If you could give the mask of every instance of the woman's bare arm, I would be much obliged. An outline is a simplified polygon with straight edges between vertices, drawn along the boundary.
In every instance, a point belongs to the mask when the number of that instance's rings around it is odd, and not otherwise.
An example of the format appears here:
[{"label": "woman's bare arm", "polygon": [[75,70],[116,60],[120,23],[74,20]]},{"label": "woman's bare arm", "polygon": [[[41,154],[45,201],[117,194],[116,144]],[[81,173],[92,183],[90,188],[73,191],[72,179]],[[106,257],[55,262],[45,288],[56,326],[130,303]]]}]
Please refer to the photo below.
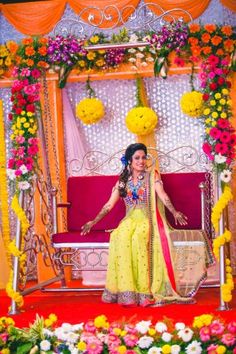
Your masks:
[{"label": "woman's bare arm", "polygon": [[103,206],[101,210],[99,212],[94,219],[88,222],[84,225],[82,227],[81,235],[85,235],[90,232],[91,228],[97,223],[110,212],[115,205],[118,201],[120,196],[119,197],[118,185],[118,181],[114,187],[113,186],[112,192],[109,199],[108,200]]},{"label": "woman's bare arm", "polygon": [[182,213],[176,210],[173,205],[169,197],[165,191],[163,187],[163,184],[158,174],[156,174],[155,179],[155,190],[158,196],[166,207],[173,215],[175,220],[175,224],[179,223],[181,225],[187,225],[187,217]]}]

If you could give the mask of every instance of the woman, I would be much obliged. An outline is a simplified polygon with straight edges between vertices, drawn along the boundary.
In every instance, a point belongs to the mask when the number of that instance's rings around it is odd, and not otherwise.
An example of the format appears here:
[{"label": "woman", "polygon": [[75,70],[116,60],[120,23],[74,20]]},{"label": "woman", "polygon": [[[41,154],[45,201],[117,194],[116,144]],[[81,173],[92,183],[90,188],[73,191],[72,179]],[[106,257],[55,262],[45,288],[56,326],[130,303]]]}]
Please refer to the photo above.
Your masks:
[{"label": "woman", "polygon": [[181,297],[177,292],[171,254],[171,243],[169,239],[168,229],[165,220],[156,206],[156,195],[174,216],[176,224],[187,225],[187,219],[181,212],[176,211],[164,189],[159,174],[155,171],[150,173],[146,171],[147,149],[145,145],[140,143],[136,143],[128,146],[122,159],[124,168],[113,190],[109,199],[95,218],[84,225],[81,234],[86,235],[94,225],[104,217],[114,206],[121,196],[126,204],[126,215],[117,228],[111,233],[109,251],[109,255],[106,284],[102,298],[104,302],[116,302],[127,306],[138,305],[144,306],[151,305],[161,305],[166,303],[177,302],[185,303],[193,302],[191,298]]}]

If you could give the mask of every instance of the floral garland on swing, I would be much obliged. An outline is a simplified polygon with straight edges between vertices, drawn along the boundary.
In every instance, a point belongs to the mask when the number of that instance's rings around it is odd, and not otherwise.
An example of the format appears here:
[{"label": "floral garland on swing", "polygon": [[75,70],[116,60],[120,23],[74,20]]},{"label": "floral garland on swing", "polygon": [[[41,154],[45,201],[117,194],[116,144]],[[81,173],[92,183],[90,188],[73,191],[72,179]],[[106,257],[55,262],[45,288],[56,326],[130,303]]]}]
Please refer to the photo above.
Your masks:
[{"label": "floral garland on swing", "polygon": [[[73,36],[64,37],[60,36],[35,38],[24,38],[20,44],[14,43],[2,45],[0,53],[0,58],[4,64],[0,64],[0,75],[3,76],[10,67],[10,63],[14,63],[12,74],[14,81],[12,87],[12,110],[9,116],[12,131],[11,138],[12,144],[11,155],[7,165],[7,173],[10,180],[15,185],[16,197],[21,190],[26,191],[30,189],[32,180],[38,169],[38,162],[39,142],[37,137],[38,121],[41,112],[39,95],[41,87],[40,79],[48,71],[53,70],[59,73],[59,86],[64,88],[69,73],[73,68],[78,74],[82,72],[89,74],[94,70],[103,72],[116,69],[123,63],[129,63],[135,71],[140,64],[143,68],[154,61],[154,73],[166,79],[170,62],[170,53],[175,52],[174,64],[181,66],[189,62],[192,66],[192,79],[194,72],[194,64],[201,62],[201,69],[199,75],[201,82],[201,93],[192,93],[181,104],[185,113],[191,112],[191,116],[202,114],[205,131],[203,150],[220,174],[224,189],[222,198],[214,208],[216,212],[214,222],[215,229],[224,208],[232,198],[232,194],[227,193],[232,171],[232,163],[235,157],[236,135],[231,123],[232,112],[230,94],[231,84],[229,78],[230,73],[236,69],[235,53],[236,47],[236,35],[231,26],[220,26],[213,24],[202,26],[195,23],[189,25],[179,22],[164,25],[157,33],[138,33],[129,37],[127,30],[123,29],[109,40],[104,35],[96,34],[87,39],[80,39]],[[123,42],[137,42],[137,49],[115,49],[92,51],[86,50],[86,45]],[[26,218],[22,216],[24,212],[17,206],[17,215],[22,221],[22,226],[26,233],[29,226]],[[149,41],[150,45],[144,48],[139,48],[138,41]],[[148,134],[154,129],[157,119],[152,115],[153,122],[148,130]],[[95,118],[92,122],[86,119],[85,124],[97,123]],[[216,254],[219,247],[216,240],[214,247]],[[229,282],[228,290],[233,288],[231,282]],[[225,296],[225,301],[230,301],[230,296]],[[132,126],[133,114],[128,125]],[[222,239],[229,240],[229,234]],[[17,305],[23,304],[20,299]]]}]

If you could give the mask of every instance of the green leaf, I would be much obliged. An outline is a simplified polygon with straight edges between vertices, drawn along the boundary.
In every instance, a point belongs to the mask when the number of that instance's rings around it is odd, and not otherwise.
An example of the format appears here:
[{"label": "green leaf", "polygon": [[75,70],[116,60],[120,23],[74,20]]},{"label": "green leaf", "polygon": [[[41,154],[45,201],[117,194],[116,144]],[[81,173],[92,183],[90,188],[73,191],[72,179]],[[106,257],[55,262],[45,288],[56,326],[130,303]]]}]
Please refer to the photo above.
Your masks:
[{"label": "green leaf", "polygon": [[30,350],[32,347],[32,343],[25,343],[17,347],[17,349],[16,354],[28,354]]}]

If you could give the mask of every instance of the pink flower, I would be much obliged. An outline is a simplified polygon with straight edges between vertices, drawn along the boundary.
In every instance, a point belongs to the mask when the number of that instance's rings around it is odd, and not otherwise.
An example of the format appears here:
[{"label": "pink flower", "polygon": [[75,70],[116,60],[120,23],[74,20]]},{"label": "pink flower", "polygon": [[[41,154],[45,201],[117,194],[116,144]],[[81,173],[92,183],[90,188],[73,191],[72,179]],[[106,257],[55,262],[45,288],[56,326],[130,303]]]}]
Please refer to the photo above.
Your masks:
[{"label": "pink flower", "polygon": [[233,354],[236,354],[236,346],[233,350]]},{"label": "pink flower", "polygon": [[125,329],[124,327],[125,331],[126,331],[130,334],[136,334],[137,332],[137,331],[134,325],[130,324],[125,325]]},{"label": "pink flower", "polygon": [[225,58],[224,57],[221,61],[221,65],[224,66],[228,66],[229,64],[229,59]]},{"label": "pink flower", "polygon": [[174,62],[177,66],[183,67],[185,63],[183,59],[179,57],[175,57]]},{"label": "pink flower", "polygon": [[28,151],[27,151],[29,155],[33,156],[37,154],[39,150],[38,146],[36,145],[32,145],[28,147]]},{"label": "pink flower", "polygon": [[220,141],[223,143],[228,143],[230,140],[230,133],[226,131],[223,131],[220,136]]},{"label": "pink flower", "polygon": [[214,156],[212,154],[212,148],[210,144],[206,142],[207,143],[204,143],[202,147],[203,151],[208,157],[210,160],[214,160]]},{"label": "pink flower", "polygon": [[19,74],[18,73],[19,68],[15,66],[14,68],[13,66],[12,72],[12,76],[15,77]]},{"label": "pink flower", "polygon": [[19,146],[21,147],[18,147],[17,151],[17,155],[20,157],[24,156],[25,147],[23,146]]},{"label": "pink flower", "polygon": [[228,324],[227,329],[228,329],[230,333],[235,334],[236,334],[236,321],[232,321]]},{"label": "pink flower", "polygon": [[[85,325],[84,327],[86,331],[93,333],[97,332],[96,331],[96,328],[93,321],[88,321]],[[33,149],[34,152],[34,147],[36,145],[33,145],[33,146],[28,148],[28,152],[29,152],[29,149]],[[34,154],[30,154],[30,153],[28,154],[32,155]]]},{"label": "pink flower", "polygon": [[215,71],[216,74],[220,76],[223,75],[223,70],[220,68],[216,68]]},{"label": "pink flower", "polygon": [[23,136],[17,136],[15,140],[16,142],[16,143],[20,144],[24,143],[25,139]]},{"label": "pink flower", "polygon": [[212,70],[208,75],[208,76],[210,79],[214,79],[214,78],[216,75]]},{"label": "pink flower", "polygon": [[225,119],[220,118],[219,120],[218,118],[217,125],[218,127],[222,129],[228,128],[229,126],[229,121]]},{"label": "pink flower", "polygon": [[207,75],[206,72],[202,71],[201,71],[198,76],[200,77],[198,78],[202,81],[205,81],[207,79]]},{"label": "pink flower", "polygon": [[215,66],[219,63],[219,58],[218,57],[214,55],[210,55],[208,58],[208,60],[207,60],[210,65]]},{"label": "pink flower", "polygon": [[136,335],[132,334],[126,334],[128,335],[124,336],[124,341],[126,345],[130,347],[134,347],[137,343],[138,341],[138,337]]},{"label": "pink flower", "polygon": [[33,165],[31,164],[26,164],[26,167],[28,171],[31,171],[33,169]]},{"label": "pink flower", "polygon": [[24,164],[24,161],[22,160],[17,160],[16,162],[16,166],[19,167]]},{"label": "pink flower", "polygon": [[218,154],[224,155],[225,154],[228,152],[228,146],[224,143],[220,144],[222,143],[217,143],[215,146],[215,152]]},{"label": "pink flower", "polygon": [[31,85],[25,86],[24,88],[24,92],[28,95],[34,95],[38,94],[38,88],[37,84],[33,84]]},{"label": "pink flower", "polygon": [[39,140],[38,138],[29,138],[28,141],[28,143],[33,145],[34,143],[35,145],[38,144]]},{"label": "pink flower", "polygon": [[16,176],[21,176],[22,175],[22,171],[20,170],[16,170],[15,173]]},{"label": "pink flower", "polygon": [[36,79],[40,77],[41,75],[40,71],[39,70],[35,68],[35,69],[32,70],[32,76]]},{"label": "pink flower", "polygon": [[201,340],[204,342],[210,340],[211,332],[209,327],[205,326],[203,326],[200,330],[199,332]]},{"label": "pink flower", "polygon": [[227,333],[223,335],[221,340],[222,342],[223,343],[228,346],[231,346],[235,344],[236,340],[235,336],[234,335],[230,333]]},{"label": "pink flower", "polygon": [[14,167],[15,163],[15,159],[14,158],[10,158],[8,161],[8,163],[7,167],[11,169]]},{"label": "pink flower", "polygon": [[220,135],[221,135],[221,131],[217,128],[213,127],[210,131],[209,134],[212,138],[216,140],[219,139]]},{"label": "pink flower", "polygon": [[217,350],[218,345],[212,344],[211,345],[207,347],[207,353],[210,354],[217,354],[216,348]]},{"label": "pink flower", "polygon": [[29,75],[30,77],[31,71],[27,68],[23,68],[21,71],[21,75],[24,76],[28,77]]},{"label": "pink flower", "polygon": [[0,338],[3,342],[7,342],[7,340],[9,336],[7,333],[2,333],[0,334]]},{"label": "pink flower", "polygon": [[102,343],[100,344],[92,342],[87,344],[86,353],[91,354],[98,354],[102,353],[103,349],[103,347]]},{"label": "pink flower", "polygon": [[211,323],[210,328],[211,332],[214,336],[214,334],[219,335],[223,333],[224,331],[224,326],[219,320],[215,320]]}]

